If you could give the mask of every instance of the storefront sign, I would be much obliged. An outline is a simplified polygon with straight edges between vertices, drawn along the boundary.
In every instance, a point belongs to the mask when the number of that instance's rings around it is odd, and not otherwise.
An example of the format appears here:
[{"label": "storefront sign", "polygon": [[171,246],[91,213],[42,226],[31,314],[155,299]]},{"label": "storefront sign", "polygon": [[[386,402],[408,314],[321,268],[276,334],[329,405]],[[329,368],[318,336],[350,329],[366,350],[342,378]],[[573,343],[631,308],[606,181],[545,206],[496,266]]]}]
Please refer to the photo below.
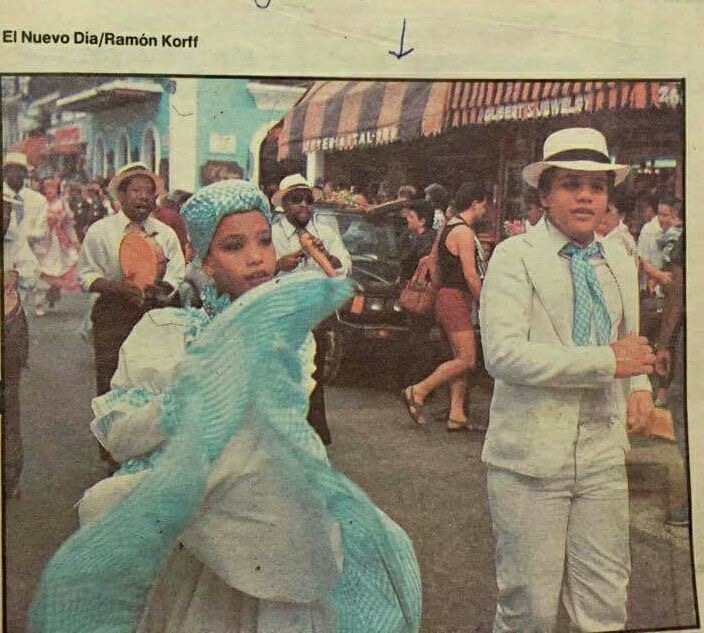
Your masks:
[{"label": "storefront sign", "polygon": [[587,94],[546,99],[538,101],[524,102],[488,107],[479,112],[479,123],[489,123],[501,121],[537,119],[565,115],[578,114],[592,109],[594,94]]},{"label": "storefront sign", "polygon": [[[514,121],[546,118],[578,114],[593,111],[595,94],[589,92],[584,94],[543,99],[538,101],[531,101],[487,107],[478,111],[478,123],[489,123],[503,121]],[[658,105],[674,107],[681,104],[681,96],[677,84],[663,84],[658,87]]]},{"label": "storefront sign", "polygon": [[325,137],[308,140],[303,142],[303,152],[308,153],[319,151],[326,151],[351,149],[361,147],[370,147],[390,143],[399,139],[399,130],[397,126],[388,126],[374,130],[359,132],[355,132],[334,137]]}]

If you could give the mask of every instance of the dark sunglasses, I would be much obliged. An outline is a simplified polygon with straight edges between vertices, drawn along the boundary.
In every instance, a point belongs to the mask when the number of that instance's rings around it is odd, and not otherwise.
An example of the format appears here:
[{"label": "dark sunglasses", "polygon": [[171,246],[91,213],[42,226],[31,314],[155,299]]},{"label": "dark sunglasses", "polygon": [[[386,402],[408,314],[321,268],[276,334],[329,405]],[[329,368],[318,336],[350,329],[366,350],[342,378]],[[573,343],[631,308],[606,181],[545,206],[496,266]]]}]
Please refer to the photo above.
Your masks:
[{"label": "dark sunglasses", "polygon": [[312,206],[314,200],[312,195],[309,191],[305,190],[300,190],[298,191],[294,191],[287,195],[287,200],[292,204],[300,204],[304,202]]}]

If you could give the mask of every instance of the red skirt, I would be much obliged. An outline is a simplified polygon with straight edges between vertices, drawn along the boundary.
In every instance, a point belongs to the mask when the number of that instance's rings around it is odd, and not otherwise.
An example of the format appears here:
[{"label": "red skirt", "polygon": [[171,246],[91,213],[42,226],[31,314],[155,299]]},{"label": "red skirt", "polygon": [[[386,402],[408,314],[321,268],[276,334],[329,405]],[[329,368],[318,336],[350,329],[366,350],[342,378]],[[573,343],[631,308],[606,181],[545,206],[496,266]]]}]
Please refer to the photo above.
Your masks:
[{"label": "red skirt", "polygon": [[435,304],[435,312],[437,320],[442,326],[445,332],[453,332],[473,330],[471,314],[471,298],[469,292],[464,291],[454,288],[441,288],[438,293]]}]

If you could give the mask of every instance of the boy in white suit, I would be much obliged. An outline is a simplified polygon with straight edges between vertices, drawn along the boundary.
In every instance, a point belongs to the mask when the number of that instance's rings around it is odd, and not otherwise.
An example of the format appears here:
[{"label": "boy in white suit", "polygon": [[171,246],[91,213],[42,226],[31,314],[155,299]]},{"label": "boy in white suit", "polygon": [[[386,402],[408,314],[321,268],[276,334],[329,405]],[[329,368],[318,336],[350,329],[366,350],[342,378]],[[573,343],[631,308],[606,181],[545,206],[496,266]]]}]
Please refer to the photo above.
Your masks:
[{"label": "boy in white suit", "polygon": [[596,241],[595,229],[606,213],[611,190],[626,177],[628,166],[611,164],[604,136],[591,128],[570,128],[553,133],[544,143],[544,159],[525,167],[522,178],[538,191],[546,215],[531,232],[505,240],[493,253],[481,294],[480,320],[486,367],[496,381],[487,436],[482,457],[487,464],[488,493],[496,544],[497,583],[500,590],[493,632],[547,633],[555,626],[560,595],[575,628],[584,631],[621,630],[626,622],[626,591],[630,573],[628,495],[624,458],[628,445],[627,433],[647,433],[653,400],[646,374],[652,373],[655,356],[638,330],[638,282],[634,262],[623,249]]}]

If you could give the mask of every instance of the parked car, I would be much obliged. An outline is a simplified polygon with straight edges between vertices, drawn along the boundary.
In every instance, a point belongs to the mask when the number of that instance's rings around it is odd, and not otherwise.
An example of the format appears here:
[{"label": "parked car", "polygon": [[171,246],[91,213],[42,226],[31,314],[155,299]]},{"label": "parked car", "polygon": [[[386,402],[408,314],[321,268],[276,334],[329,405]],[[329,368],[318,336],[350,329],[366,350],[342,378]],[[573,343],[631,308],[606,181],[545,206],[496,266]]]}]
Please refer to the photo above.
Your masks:
[{"label": "parked car", "polygon": [[[365,358],[371,368],[386,372],[401,368],[406,361],[409,339],[407,316],[398,303],[401,287],[398,281],[401,257],[408,240],[405,220],[397,213],[363,213],[338,207],[317,206],[315,212],[315,222],[327,224],[339,232],[352,260],[351,276],[355,281],[357,290],[353,299],[341,308],[321,326],[328,343],[323,379],[329,382],[339,375],[342,364],[348,360]],[[428,337],[429,359],[440,348],[442,337],[439,328],[434,327]]]}]

